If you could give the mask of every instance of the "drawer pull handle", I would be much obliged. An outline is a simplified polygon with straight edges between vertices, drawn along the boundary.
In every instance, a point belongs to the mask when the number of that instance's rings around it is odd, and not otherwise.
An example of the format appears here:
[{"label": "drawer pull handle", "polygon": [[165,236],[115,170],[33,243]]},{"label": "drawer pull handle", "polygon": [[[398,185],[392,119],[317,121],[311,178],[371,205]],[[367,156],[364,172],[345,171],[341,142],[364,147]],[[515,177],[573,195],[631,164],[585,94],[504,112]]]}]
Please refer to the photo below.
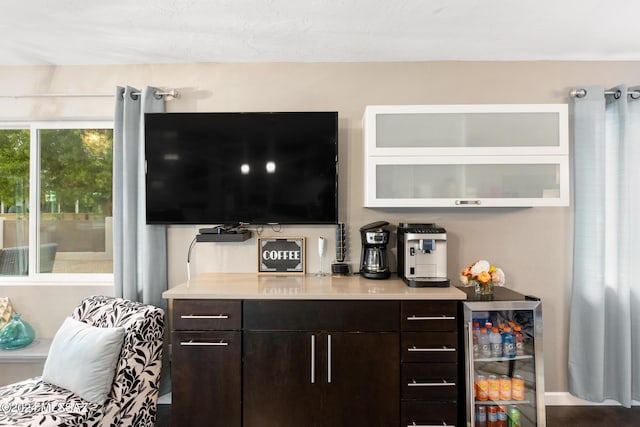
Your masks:
[{"label": "drawer pull handle", "polygon": [[444,346],[441,348],[418,348],[414,346],[409,348],[408,349],[409,352],[455,352],[456,350],[455,348],[451,348]]},{"label": "drawer pull handle", "polygon": [[413,315],[407,318],[408,321],[422,321],[441,320],[455,320],[455,316],[448,316],[444,315],[440,316],[417,316]]},{"label": "drawer pull handle", "polygon": [[216,315],[196,315],[192,314],[190,315],[183,315],[182,314],[181,319],[229,319],[229,315],[222,314]]},{"label": "drawer pull handle", "polygon": [[456,200],[455,203],[457,205],[481,205],[481,200]]},{"label": "drawer pull handle", "polygon": [[427,425],[423,424],[416,424],[414,421],[412,424],[408,424],[407,427],[455,427],[455,423],[450,425],[443,422],[442,424],[431,424]]},{"label": "drawer pull handle", "polygon": [[190,340],[188,341],[184,341],[180,342],[181,347],[182,346],[227,346],[230,344],[229,343],[223,340],[221,340],[217,342],[201,341],[196,341]]},{"label": "drawer pull handle", "polygon": [[448,382],[445,380],[441,381],[443,382],[423,383],[419,383],[414,380],[406,385],[410,387],[427,387],[448,386],[454,386],[457,384],[454,382]]}]

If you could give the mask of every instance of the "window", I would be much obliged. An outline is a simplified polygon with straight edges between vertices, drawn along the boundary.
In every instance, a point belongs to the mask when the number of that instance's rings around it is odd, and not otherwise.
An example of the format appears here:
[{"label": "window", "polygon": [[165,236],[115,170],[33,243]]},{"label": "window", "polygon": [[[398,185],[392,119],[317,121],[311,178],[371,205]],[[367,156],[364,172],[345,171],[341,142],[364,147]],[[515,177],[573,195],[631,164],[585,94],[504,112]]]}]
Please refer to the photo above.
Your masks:
[{"label": "window", "polygon": [[112,235],[112,158],[113,135],[112,124],[107,122],[40,122],[36,123],[0,124],[0,276],[36,276],[47,274],[108,273],[113,272]]}]

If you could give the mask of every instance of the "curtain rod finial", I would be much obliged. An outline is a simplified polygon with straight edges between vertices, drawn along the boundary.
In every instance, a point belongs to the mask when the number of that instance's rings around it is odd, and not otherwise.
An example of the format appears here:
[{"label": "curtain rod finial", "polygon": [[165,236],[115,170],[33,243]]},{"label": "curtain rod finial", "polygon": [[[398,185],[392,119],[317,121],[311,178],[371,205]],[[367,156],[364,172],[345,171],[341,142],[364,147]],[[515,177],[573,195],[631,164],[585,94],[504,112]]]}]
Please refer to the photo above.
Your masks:
[{"label": "curtain rod finial", "polygon": [[582,98],[586,96],[587,95],[587,91],[584,89],[579,88],[577,89],[575,88],[570,91],[570,95],[571,97]]},{"label": "curtain rod finial", "polygon": [[173,89],[166,92],[166,95],[174,98],[177,99],[180,97],[180,94],[178,90],[174,89]]}]

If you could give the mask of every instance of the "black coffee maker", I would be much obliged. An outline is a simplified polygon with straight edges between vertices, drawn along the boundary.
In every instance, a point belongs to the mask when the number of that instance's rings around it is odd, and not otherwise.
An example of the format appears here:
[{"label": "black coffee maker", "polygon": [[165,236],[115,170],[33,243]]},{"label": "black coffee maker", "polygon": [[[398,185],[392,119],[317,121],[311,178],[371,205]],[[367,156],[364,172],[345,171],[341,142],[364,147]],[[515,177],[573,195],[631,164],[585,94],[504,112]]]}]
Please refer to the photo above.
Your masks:
[{"label": "black coffee maker", "polygon": [[389,261],[386,247],[389,241],[389,230],[384,228],[390,223],[383,221],[379,221],[364,226],[360,228],[362,243],[360,270],[361,276],[370,279],[386,279],[390,277]]}]

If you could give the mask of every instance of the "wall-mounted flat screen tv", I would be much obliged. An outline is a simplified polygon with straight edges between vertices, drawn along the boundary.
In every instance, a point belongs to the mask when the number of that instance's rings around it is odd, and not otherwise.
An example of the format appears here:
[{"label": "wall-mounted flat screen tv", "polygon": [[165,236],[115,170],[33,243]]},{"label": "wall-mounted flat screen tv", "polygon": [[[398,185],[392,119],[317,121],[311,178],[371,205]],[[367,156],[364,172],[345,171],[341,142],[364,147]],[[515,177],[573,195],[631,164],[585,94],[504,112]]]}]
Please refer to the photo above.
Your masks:
[{"label": "wall-mounted flat screen tv", "polygon": [[338,180],[338,112],[257,112],[235,113],[222,112],[218,113],[145,113],[146,217],[148,224],[333,224],[337,222]]}]

